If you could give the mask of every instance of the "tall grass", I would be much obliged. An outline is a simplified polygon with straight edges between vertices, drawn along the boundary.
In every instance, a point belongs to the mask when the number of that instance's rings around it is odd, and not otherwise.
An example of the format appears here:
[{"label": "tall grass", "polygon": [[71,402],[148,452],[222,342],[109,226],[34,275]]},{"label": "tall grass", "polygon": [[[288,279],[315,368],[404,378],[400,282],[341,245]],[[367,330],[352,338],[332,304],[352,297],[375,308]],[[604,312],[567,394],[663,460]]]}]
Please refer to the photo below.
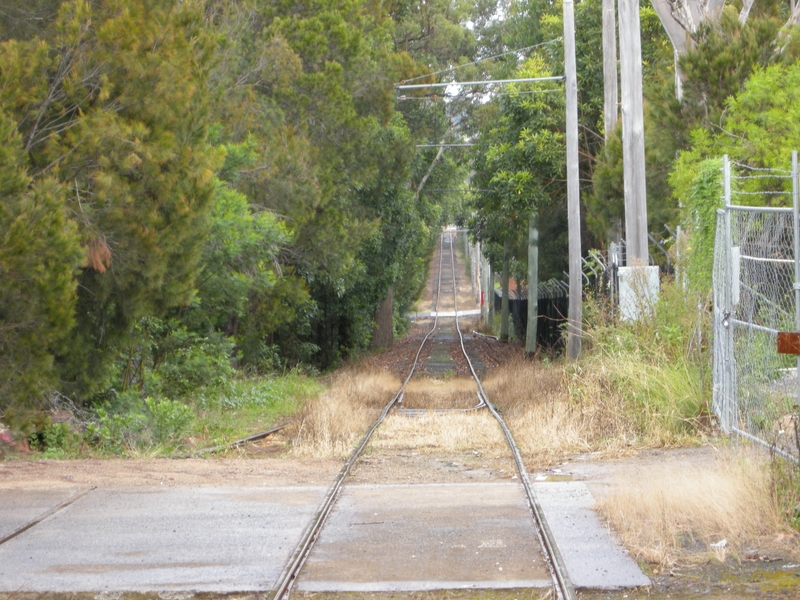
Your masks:
[{"label": "tall grass", "polygon": [[446,379],[438,379],[427,377],[419,377],[411,380],[405,389],[402,404],[402,408],[447,409],[465,409],[477,405],[480,401],[477,395],[477,386],[472,378],[460,377],[450,377]]},{"label": "tall grass", "polygon": [[712,557],[723,562],[728,556],[741,560],[751,548],[757,547],[764,541],[773,545],[775,533],[788,528],[782,519],[770,480],[770,469],[763,457],[731,456],[708,465],[696,466],[676,465],[656,465],[632,478],[617,481],[608,496],[599,502],[598,507],[636,559],[669,567],[690,557]]},{"label": "tall grass", "polygon": [[295,422],[292,444],[292,454],[299,457],[345,457],[351,452],[384,406],[389,402],[400,386],[399,379],[386,372],[360,372],[351,368],[339,374],[334,378],[328,391],[306,404]]},{"label": "tall grass", "polygon": [[493,372],[485,386],[491,399],[501,407],[524,452],[539,463],[551,462],[570,452],[600,451],[618,455],[636,447],[685,445],[695,441],[708,422],[708,394],[704,381],[701,318],[696,302],[670,283],[664,285],[658,304],[644,308],[644,317],[635,323],[619,323],[604,303],[589,299],[586,304],[585,345],[581,361],[547,365],[519,360]]}]

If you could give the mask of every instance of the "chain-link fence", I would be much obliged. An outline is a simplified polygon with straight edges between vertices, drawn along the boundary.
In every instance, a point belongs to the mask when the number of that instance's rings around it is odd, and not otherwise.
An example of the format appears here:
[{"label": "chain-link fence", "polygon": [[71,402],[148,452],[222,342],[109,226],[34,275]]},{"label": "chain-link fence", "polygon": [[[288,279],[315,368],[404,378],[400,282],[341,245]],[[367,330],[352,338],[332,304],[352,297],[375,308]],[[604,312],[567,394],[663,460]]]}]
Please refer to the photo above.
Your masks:
[{"label": "chain-link fence", "polygon": [[[795,460],[800,456],[798,437],[798,356],[777,353],[778,332],[795,332],[800,330],[800,289],[795,282],[800,282],[798,215],[797,160],[794,152],[792,171],[753,168],[729,162],[726,156],[723,167],[725,208],[718,210],[713,273],[714,319],[713,409],[723,430],[768,446],[778,453]],[[752,207],[755,203],[767,206]]]}]

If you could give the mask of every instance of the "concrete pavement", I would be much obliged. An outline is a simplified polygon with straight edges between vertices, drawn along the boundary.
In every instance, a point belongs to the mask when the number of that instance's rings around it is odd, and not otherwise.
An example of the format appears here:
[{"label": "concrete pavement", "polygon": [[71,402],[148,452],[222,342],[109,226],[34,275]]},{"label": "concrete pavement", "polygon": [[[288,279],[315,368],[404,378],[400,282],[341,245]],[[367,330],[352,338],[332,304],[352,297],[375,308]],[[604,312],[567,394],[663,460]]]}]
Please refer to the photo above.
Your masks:
[{"label": "concrete pavement", "polygon": [[[17,536],[0,545],[0,592],[242,592],[271,590],[327,490],[324,486],[178,487],[150,487],[94,489]],[[300,577],[297,588],[306,591],[398,591],[464,588],[537,588],[550,586],[550,577],[543,560],[531,517],[518,483],[476,483],[346,486]],[[594,500],[583,482],[536,483],[536,491],[575,586],[583,588],[610,588],[649,585],[649,580],[613,541],[590,508]],[[73,496],[90,488],[73,486],[52,490],[0,487],[0,539]]]}]

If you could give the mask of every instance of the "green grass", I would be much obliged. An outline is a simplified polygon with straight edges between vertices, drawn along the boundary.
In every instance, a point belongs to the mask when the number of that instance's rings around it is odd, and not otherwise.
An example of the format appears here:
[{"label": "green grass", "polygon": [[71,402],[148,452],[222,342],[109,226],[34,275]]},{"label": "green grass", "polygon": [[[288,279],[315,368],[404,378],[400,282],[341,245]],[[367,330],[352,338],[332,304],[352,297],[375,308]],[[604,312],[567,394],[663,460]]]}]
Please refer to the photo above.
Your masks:
[{"label": "green grass", "polygon": [[233,380],[221,389],[207,391],[193,399],[189,404],[195,408],[197,417],[193,427],[192,435],[204,439],[208,445],[222,444],[266,430],[290,418],[299,412],[305,401],[320,394],[323,387],[314,379],[296,372],[278,377],[265,377]]},{"label": "green grass", "polygon": [[244,378],[234,377],[214,386],[202,388],[180,398],[142,397],[135,393],[128,392],[116,400],[75,414],[69,423],[51,423],[49,412],[33,411],[19,415],[10,423],[16,442],[26,441],[31,450],[30,454],[7,444],[0,448],[0,459],[31,458],[66,459],[115,456],[146,457],[180,455],[192,450],[225,444],[269,429],[290,420],[300,411],[307,400],[319,395],[324,387],[315,379],[295,370],[282,375]]}]

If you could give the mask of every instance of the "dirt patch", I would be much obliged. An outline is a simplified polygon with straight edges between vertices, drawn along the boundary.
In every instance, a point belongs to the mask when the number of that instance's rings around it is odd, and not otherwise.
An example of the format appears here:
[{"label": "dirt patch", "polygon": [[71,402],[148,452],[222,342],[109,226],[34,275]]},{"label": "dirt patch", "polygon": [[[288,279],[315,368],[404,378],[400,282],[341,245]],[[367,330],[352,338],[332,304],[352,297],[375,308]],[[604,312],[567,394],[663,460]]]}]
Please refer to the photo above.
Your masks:
[{"label": "dirt patch", "polygon": [[517,478],[513,462],[507,458],[488,457],[472,452],[430,455],[408,450],[391,452],[369,453],[357,462],[351,474],[350,482],[355,485],[363,484],[454,483],[471,483],[491,481],[508,481]]},{"label": "dirt patch", "polygon": [[185,459],[126,460],[122,459],[102,460],[70,460],[10,461],[0,462],[0,488],[54,489],[81,486],[95,486],[103,488],[159,487],[188,487],[230,485],[241,486],[254,486],[329,485],[342,466],[342,461],[329,459],[311,459],[301,460],[286,458],[228,458],[223,459]]}]

